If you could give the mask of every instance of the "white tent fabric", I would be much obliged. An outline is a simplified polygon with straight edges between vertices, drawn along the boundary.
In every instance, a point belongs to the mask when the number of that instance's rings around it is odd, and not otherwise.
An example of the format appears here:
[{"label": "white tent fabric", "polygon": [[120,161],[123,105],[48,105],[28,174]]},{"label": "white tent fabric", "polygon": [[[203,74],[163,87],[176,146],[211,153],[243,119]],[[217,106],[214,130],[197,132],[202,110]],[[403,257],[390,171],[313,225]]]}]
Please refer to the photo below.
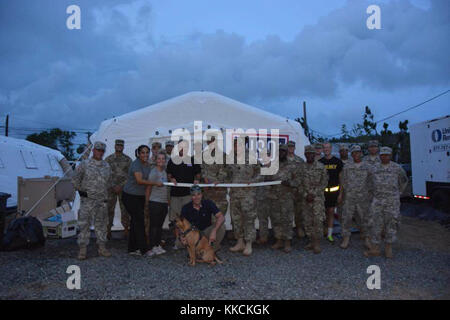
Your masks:
[{"label": "white tent fabric", "polygon": [[186,128],[193,134],[194,121],[203,121],[203,131],[209,127],[217,129],[265,129],[270,133],[269,129],[279,129],[281,135],[296,142],[296,152],[303,157],[303,148],[308,142],[299,123],[265,111],[212,92],[191,92],[185,94],[102,122],[99,129],[90,138],[91,142],[98,141],[106,142],[107,148],[105,156],[114,152],[114,139],[125,139],[125,147],[124,152],[134,158],[134,151],[140,144],[148,144],[152,141],[164,141],[169,140],[172,130]]},{"label": "white tent fabric", "polygon": [[5,136],[0,136],[0,192],[11,193],[11,197],[7,201],[7,207],[17,206],[17,177],[20,176],[24,178],[37,178],[46,176],[56,176],[60,177],[64,174],[59,162],[65,157],[59,151],[36,144],[29,141]]},{"label": "white tent fabric", "polygon": [[[164,142],[169,140],[173,130],[185,128],[194,134],[194,121],[203,121],[203,131],[209,128],[216,129],[255,129],[258,133],[258,129],[267,129],[269,134],[271,129],[279,129],[280,138],[286,143],[293,140],[296,144],[296,153],[303,157],[304,146],[310,144],[299,123],[212,92],[191,92],[114,118],[103,121],[98,130],[90,138],[91,142],[100,141],[106,143],[107,147],[105,157],[114,152],[114,139],[125,139],[125,153],[134,159],[134,150],[141,144],[150,144],[154,141]],[[229,214],[227,214],[226,228],[230,228]],[[114,225],[119,220],[116,215]]]}]

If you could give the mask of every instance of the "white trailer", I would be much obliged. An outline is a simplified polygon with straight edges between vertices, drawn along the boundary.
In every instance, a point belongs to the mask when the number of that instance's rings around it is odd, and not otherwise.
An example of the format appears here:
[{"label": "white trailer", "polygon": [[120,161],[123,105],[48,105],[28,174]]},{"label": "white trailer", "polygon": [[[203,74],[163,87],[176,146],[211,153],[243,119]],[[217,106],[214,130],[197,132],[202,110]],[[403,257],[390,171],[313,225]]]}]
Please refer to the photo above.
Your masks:
[{"label": "white trailer", "polygon": [[412,190],[415,198],[424,199],[431,199],[436,207],[446,208],[450,208],[450,116],[448,115],[440,118],[415,124],[410,127],[411,160],[412,168]]}]

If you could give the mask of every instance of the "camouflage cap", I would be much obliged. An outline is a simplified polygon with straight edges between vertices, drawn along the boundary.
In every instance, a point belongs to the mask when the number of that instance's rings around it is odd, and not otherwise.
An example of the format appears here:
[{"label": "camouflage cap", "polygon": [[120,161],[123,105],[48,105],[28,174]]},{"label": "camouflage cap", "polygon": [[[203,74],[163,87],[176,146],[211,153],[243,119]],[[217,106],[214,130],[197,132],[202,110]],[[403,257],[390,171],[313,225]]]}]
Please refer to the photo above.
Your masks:
[{"label": "camouflage cap", "polygon": [[98,141],[97,140],[94,144],[94,149],[100,150],[104,150],[102,151],[106,150],[106,144],[102,142]]},{"label": "camouflage cap", "polygon": [[372,140],[368,142],[368,147],[374,146],[377,147],[379,146],[379,142],[376,140]]},{"label": "camouflage cap", "polygon": [[116,139],[115,141],[115,145],[120,145],[124,146],[124,140],[120,139]]},{"label": "camouflage cap", "polygon": [[174,146],[174,142],[172,141],[167,141],[165,144],[166,148],[168,146],[172,146],[173,147]]},{"label": "camouflage cap", "polygon": [[314,143],[314,148],[317,149],[323,149],[323,145],[320,143],[316,143],[315,145]]},{"label": "camouflage cap", "polygon": [[392,149],[389,147],[381,147],[380,150],[380,155],[387,154],[391,155],[392,153]]},{"label": "camouflage cap", "polygon": [[296,143],[295,145],[295,141],[290,140],[287,144],[289,146],[294,146],[295,148]]},{"label": "camouflage cap", "polygon": [[362,151],[360,146],[358,145],[353,145],[351,148],[351,153],[356,152],[360,152]]},{"label": "camouflage cap", "polygon": [[156,142],[156,141],[152,143],[152,147],[157,146],[159,146],[160,149],[161,147],[162,146],[160,142]]},{"label": "camouflage cap", "polygon": [[200,186],[196,184],[195,184],[191,186],[190,191],[191,194],[197,193],[201,193],[202,191]]},{"label": "camouflage cap", "polygon": [[311,145],[307,145],[307,147],[306,145],[304,149],[306,150],[303,152],[308,153],[315,153],[315,146]]},{"label": "camouflage cap", "polygon": [[287,151],[288,149],[288,145],[284,144],[280,144],[279,146],[279,150],[282,150]]},{"label": "camouflage cap", "polygon": [[346,143],[343,143],[339,144],[339,150],[349,150],[348,144]]}]

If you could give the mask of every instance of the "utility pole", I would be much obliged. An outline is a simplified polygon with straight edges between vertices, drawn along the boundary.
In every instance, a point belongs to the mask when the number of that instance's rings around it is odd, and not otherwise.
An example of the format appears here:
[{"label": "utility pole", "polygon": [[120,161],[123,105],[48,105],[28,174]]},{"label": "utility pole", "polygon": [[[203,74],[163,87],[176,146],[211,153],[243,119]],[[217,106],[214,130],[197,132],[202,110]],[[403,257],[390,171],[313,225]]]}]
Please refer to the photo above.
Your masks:
[{"label": "utility pole", "polygon": [[7,114],[6,117],[5,132],[5,136],[8,136],[9,126],[9,114]]}]

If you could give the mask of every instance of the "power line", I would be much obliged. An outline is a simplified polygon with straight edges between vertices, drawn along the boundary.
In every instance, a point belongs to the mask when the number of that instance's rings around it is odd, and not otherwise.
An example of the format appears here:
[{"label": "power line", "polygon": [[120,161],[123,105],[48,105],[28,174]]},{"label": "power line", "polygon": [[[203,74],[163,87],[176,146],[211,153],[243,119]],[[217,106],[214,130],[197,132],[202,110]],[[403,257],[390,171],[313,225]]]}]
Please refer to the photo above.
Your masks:
[{"label": "power line", "polygon": [[[9,130],[17,131],[22,132],[32,132],[30,133],[45,131],[49,131],[54,129],[56,128],[40,128],[16,127],[9,127]],[[64,131],[68,131],[77,133],[84,134],[93,133],[91,132],[95,130],[90,131],[74,130],[62,128],[59,128]],[[5,128],[5,126],[1,125],[0,124],[0,128]]]},{"label": "power line", "polygon": [[[22,121],[31,122],[39,124],[43,124],[54,127],[55,128],[57,128],[61,125],[49,122],[40,121],[27,119],[15,116],[16,115],[12,115],[12,117],[13,119],[17,119]],[[68,128],[65,130],[72,131],[76,131],[74,130],[83,131],[91,131],[96,129],[78,128]],[[9,114],[10,115],[11,117],[11,114]],[[44,129],[46,128],[41,128]]]},{"label": "power line", "polygon": [[406,112],[413,109],[425,104],[426,103],[431,101],[443,95],[447,94],[450,90],[446,90],[438,95],[431,98],[425,101],[414,106],[408,108],[404,110],[394,114],[390,116],[376,121],[375,123],[379,123],[379,122],[387,120],[398,115]]},{"label": "power line", "polygon": [[[406,112],[419,107],[433,100],[437,99],[437,98],[446,94],[450,92],[450,89],[449,89],[427,100],[413,106],[409,107],[406,109],[402,111],[396,113],[392,115],[376,121],[374,122],[377,123],[381,122],[392,118],[398,115]],[[309,127],[310,131],[312,131],[318,133],[323,136],[329,137],[333,137],[338,136],[343,134],[341,133],[331,134],[327,134],[314,130]]]}]

